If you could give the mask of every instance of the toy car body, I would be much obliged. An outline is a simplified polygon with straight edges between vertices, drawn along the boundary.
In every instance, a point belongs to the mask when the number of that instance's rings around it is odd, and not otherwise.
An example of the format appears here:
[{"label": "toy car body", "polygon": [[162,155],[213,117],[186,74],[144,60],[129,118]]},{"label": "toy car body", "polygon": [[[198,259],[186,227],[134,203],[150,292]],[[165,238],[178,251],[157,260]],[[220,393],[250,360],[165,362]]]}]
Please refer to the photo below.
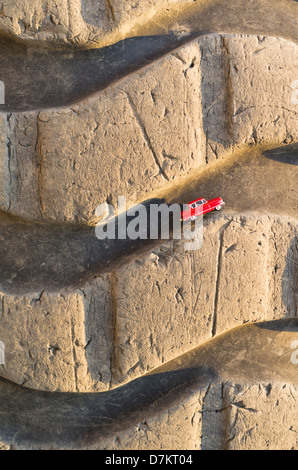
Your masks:
[{"label": "toy car body", "polygon": [[210,200],[203,199],[205,198],[200,198],[189,203],[188,204],[189,209],[187,209],[181,212],[181,221],[193,220],[197,217],[205,214],[214,210],[220,210],[225,204],[221,197],[217,197]]}]

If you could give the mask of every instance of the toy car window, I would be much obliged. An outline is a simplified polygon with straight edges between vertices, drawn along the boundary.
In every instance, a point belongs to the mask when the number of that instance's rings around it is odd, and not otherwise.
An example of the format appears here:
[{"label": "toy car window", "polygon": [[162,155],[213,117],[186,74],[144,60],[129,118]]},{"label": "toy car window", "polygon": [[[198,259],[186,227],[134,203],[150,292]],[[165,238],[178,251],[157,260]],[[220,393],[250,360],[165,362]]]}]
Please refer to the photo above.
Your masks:
[{"label": "toy car window", "polygon": [[189,206],[194,209],[195,208],[195,204],[194,203]]},{"label": "toy car window", "polygon": [[195,204],[198,206],[203,204],[205,202],[202,200],[200,201],[199,201]]}]

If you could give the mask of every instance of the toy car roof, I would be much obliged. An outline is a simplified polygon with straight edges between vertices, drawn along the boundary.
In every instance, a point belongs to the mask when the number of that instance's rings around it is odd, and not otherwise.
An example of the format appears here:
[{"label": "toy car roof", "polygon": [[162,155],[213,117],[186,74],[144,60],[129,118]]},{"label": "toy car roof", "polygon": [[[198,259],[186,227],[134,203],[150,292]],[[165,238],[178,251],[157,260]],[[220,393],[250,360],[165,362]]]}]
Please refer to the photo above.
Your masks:
[{"label": "toy car roof", "polygon": [[205,201],[206,199],[202,197],[203,198],[199,198],[188,203],[188,205],[190,205],[196,202],[204,199]]}]

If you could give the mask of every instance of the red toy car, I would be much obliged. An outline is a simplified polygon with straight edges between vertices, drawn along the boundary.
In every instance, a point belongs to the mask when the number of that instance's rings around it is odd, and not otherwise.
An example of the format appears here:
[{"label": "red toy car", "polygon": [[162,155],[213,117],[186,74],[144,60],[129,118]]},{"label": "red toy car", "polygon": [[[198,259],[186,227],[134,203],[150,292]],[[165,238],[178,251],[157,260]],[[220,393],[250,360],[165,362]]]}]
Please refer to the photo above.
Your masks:
[{"label": "red toy car", "polygon": [[185,210],[181,212],[181,221],[193,220],[197,217],[211,211],[216,210],[220,210],[226,203],[219,197],[207,201],[205,198],[200,198],[189,203],[188,202],[189,209]]}]

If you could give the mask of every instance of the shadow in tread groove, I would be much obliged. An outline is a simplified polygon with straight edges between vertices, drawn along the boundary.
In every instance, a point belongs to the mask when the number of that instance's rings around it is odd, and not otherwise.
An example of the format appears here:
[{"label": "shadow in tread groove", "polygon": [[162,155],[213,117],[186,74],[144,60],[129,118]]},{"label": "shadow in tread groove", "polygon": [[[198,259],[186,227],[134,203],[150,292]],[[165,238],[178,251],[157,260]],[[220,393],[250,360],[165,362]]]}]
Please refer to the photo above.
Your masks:
[{"label": "shadow in tread groove", "polygon": [[297,366],[291,363],[291,343],[298,338],[298,318],[244,325],[234,329],[215,338],[155,370],[149,374],[111,391],[93,394],[42,392],[27,389],[0,378],[1,423],[0,442],[19,448],[82,448],[94,445],[100,445],[100,441],[137,424],[146,416],[151,417],[180,403],[184,398],[201,390],[206,390],[211,383],[228,380],[235,383],[280,382],[298,385]]},{"label": "shadow in tread groove", "polygon": [[[242,1],[217,0],[201,4],[196,3],[194,13],[174,19],[173,24],[165,35],[163,25],[155,32],[147,36],[130,37],[112,45],[98,49],[82,49],[55,45],[38,41],[35,45],[30,41],[23,41],[2,37],[0,43],[0,58],[1,62],[0,79],[5,84],[5,105],[0,106],[0,110],[5,112],[26,111],[70,105],[99,91],[125,76],[150,63],[180,46],[202,35],[216,33],[248,34],[273,36],[297,41],[297,5],[282,0],[273,5],[269,0],[247,0],[244,5]],[[174,29],[180,21],[188,33],[182,34]],[[241,11],[241,22],[239,22],[239,11]]]},{"label": "shadow in tread groove", "polygon": [[[4,212],[0,212],[0,288],[4,293],[21,294],[31,292],[39,292],[45,289],[52,291],[66,287],[79,287],[95,276],[122,266],[129,261],[149,252],[160,243],[160,240],[141,239],[133,240],[129,239],[101,240],[96,238],[95,227],[64,224],[42,223],[24,221]],[[195,172],[179,186],[174,184],[166,194],[157,194],[157,197],[142,202],[147,209],[147,226],[150,226],[150,204],[173,203],[184,204],[198,197],[198,194],[209,199],[219,195],[227,202],[222,214],[211,213],[205,216],[206,224],[210,218],[232,216],[236,214],[253,213],[296,218],[297,212],[297,201],[296,180],[297,166],[284,164],[289,153],[292,162],[297,160],[296,148],[284,146],[283,162],[268,157],[269,153],[264,154],[262,149],[252,148],[202,171]],[[279,184],[276,188],[276,174],[279,174]],[[127,218],[126,225],[132,219]]]}]

